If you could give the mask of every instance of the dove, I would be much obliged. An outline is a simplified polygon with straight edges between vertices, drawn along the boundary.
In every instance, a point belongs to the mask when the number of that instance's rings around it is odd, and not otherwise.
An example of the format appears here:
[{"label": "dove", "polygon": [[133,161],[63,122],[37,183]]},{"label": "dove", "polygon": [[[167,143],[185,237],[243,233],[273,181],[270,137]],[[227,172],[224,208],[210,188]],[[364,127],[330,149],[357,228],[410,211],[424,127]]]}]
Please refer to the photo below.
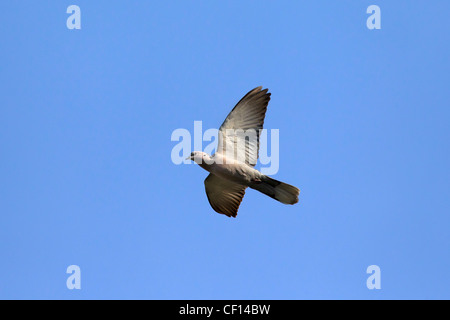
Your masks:
[{"label": "dove", "polygon": [[260,86],[248,92],[236,105],[228,115],[219,129],[218,136],[218,145],[214,154],[210,155],[201,151],[193,151],[188,158],[210,173],[204,182],[208,201],[214,210],[229,217],[236,217],[240,205],[248,187],[258,191],[284,204],[297,204],[300,190],[293,186],[274,179],[262,173],[254,168],[259,154],[259,138],[264,123],[265,115],[271,94]]}]

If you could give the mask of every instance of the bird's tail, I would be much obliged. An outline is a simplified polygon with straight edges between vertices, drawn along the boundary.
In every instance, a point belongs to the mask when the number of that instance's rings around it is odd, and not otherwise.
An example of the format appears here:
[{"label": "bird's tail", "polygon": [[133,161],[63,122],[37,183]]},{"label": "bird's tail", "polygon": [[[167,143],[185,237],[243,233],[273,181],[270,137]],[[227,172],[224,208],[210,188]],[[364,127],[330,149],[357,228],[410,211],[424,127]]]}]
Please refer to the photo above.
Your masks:
[{"label": "bird's tail", "polygon": [[263,176],[260,181],[254,183],[250,185],[250,188],[260,191],[260,192],[269,196],[276,200],[281,202],[285,204],[294,204],[298,202],[298,198],[300,191],[299,189],[293,186],[279,181],[271,178],[267,176]]}]

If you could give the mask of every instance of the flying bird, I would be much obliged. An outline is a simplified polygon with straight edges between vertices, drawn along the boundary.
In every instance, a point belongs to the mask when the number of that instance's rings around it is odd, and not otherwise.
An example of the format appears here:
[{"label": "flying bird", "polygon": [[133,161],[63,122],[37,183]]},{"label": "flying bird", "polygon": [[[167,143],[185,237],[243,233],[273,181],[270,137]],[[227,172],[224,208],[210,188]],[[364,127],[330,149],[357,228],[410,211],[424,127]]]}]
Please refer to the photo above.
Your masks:
[{"label": "flying bird", "polygon": [[247,187],[254,189],[284,204],[294,204],[298,202],[299,189],[293,186],[271,178],[263,174],[254,168],[259,154],[259,141],[260,133],[263,128],[265,115],[271,94],[260,86],[248,92],[236,105],[229,114],[219,129],[218,138],[218,146],[215,153],[211,156],[201,151],[194,151],[187,159],[192,160],[210,173],[204,182],[207,197],[212,208],[217,212],[230,217],[236,217],[241,202],[244,196]]}]

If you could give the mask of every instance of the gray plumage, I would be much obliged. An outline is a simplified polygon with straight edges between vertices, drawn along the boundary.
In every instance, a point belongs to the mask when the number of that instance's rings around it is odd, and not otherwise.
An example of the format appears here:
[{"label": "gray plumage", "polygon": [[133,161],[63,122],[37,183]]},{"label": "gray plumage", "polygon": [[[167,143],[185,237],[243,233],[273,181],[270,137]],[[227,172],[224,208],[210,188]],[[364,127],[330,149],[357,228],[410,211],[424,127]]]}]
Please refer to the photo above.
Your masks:
[{"label": "gray plumage", "polygon": [[259,142],[260,132],[263,128],[265,114],[271,95],[266,88],[262,91],[262,87],[257,87],[249,92],[240,100],[229,114],[219,129],[217,152],[211,156],[203,152],[197,151],[192,152],[189,158],[194,161],[211,174],[205,179],[205,190],[211,206],[217,212],[232,217],[236,217],[239,206],[244,196],[247,187],[257,190],[285,204],[294,204],[298,202],[299,189],[290,185],[271,178],[254,169],[259,153]]}]

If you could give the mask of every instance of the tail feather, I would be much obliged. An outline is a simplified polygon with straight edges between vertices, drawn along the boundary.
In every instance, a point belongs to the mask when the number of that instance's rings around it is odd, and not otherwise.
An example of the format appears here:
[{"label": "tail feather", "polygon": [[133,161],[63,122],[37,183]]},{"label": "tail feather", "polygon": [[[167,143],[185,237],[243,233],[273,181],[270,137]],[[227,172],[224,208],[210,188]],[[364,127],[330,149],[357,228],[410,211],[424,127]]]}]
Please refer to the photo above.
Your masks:
[{"label": "tail feather", "polygon": [[263,176],[261,182],[257,182],[251,185],[250,184],[250,188],[260,191],[260,192],[269,196],[276,200],[281,202],[285,204],[294,204],[298,202],[298,198],[300,191],[299,189],[293,186],[279,181],[271,178],[267,176]]}]

